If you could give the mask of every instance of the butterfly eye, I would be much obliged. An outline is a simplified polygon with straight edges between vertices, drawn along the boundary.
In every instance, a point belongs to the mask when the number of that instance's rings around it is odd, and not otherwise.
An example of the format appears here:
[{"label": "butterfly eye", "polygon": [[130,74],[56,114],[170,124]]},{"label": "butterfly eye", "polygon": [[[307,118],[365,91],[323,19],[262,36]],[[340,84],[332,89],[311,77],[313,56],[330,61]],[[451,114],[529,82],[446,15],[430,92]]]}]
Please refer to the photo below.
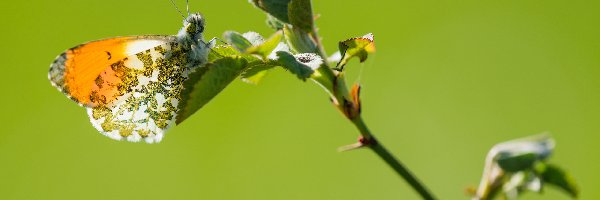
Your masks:
[{"label": "butterfly eye", "polygon": [[197,24],[191,23],[188,25],[187,24],[186,31],[186,32],[191,33],[193,33],[198,29],[196,25]]}]

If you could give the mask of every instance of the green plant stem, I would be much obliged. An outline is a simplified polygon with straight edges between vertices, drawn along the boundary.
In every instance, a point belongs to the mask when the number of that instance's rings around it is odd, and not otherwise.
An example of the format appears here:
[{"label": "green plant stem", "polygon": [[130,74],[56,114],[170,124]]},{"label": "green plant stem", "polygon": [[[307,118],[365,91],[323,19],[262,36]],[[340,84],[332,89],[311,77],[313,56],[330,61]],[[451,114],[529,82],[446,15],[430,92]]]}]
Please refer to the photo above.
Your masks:
[{"label": "green plant stem", "polygon": [[[361,140],[362,146],[365,146],[372,150],[389,166],[398,174],[425,200],[434,200],[435,198],[421,182],[397,159],[380,143],[376,140],[373,134],[369,130],[360,115],[353,116],[348,114],[348,111],[345,104],[348,100],[349,93],[343,77],[343,73],[334,73],[330,67],[324,62],[325,66],[318,69],[321,77],[313,79],[323,86],[330,94],[334,104],[358,129],[363,139]],[[319,54],[324,59],[328,58],[315,28],[313,27],[313,31],[309,33],[314,41],[317,48],[315,53]]]},{"label": "green plant stem", "polygon": [[398,174],[416,191],[417,191],[422,198],[428,200],[432,200],[436,199],[422,183],[397,159],[378,141],[377,141],[373,135],[369,130],[364,122],[360,116],[351,121],[358,128],[363,138],[366,139],[363,143],[378,155],[382,159]]}]

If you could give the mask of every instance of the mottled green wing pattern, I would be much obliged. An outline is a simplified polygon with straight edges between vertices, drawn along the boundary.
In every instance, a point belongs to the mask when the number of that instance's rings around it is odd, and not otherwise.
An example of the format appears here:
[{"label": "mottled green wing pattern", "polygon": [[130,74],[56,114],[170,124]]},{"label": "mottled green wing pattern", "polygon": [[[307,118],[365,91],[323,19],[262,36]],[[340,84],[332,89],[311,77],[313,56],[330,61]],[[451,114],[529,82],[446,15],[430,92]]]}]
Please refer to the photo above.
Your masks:
[{"label": "mottled green wing pattern", "polygon": [[[160,45],[126,58],[111,65],[109,70],[103,73],[96,79],[94,87],[111,87],[117,89],[121,95],[114,101],[108,104],[95,107],[87,108],[90,119],[95,128],[105,135],[113,139],[120,140],[124,139],[134,142],[143,140],[149,143],[159,142],[168,128],[174,125],[175,119],[178,112],[178,104],[181,100],[180,94],[183,88],[183,83],[196,66],[188,66],[188,55],[186,51],[179,43],[173,42]],[[123,82],[116,84],[103,82],[115,78],[111,76],[117,76]]]}]

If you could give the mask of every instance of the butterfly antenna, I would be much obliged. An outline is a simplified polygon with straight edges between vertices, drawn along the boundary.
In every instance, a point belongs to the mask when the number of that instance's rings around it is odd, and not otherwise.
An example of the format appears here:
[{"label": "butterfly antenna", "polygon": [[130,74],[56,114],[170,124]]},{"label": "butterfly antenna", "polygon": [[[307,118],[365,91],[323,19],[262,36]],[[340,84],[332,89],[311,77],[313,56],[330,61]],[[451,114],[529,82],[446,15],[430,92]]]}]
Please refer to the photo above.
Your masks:
[{"label": "butterfly antenna", "polygon": [[188,17],[190,15],[189,2],[189,0],[186,0],[186,6]]},{"label": "butterfly antenna", "polygon": [[173,0],[170,0],[172,4],[181,15],[183,19],[184,18],[185,19],[186,18],[184,14],[180,11],[178,7]]}]

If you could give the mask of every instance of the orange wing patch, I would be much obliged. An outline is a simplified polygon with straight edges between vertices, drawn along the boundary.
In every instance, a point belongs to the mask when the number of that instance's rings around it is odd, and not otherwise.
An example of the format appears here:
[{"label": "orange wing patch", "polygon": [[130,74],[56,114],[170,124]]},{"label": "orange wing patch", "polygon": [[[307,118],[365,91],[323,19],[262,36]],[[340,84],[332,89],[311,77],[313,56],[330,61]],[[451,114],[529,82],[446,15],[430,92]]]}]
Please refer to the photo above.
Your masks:
[{"label": "orange wing patch", "polygon": [[[129,37],[120,37],[96,41],[84,44],[70,49],[66,51],[57,58],[50,67],[49,78],[53,84],[57,88],[81,105],[92,107],[108,103],[115,99],[118,93],[118,89],[117,85],[122,82],[126,75],[123,69],[116,71],[114,65],[119,62],[127,62],[126,58],[130,56],[173,40],[173,38],[166,36],[133,36]],[[131,63],[121,63],[128,67],[135,68],[139,68],[141,63],[129,62]],[[104,85],[108,87],[98,87],[98,85]]]}]

